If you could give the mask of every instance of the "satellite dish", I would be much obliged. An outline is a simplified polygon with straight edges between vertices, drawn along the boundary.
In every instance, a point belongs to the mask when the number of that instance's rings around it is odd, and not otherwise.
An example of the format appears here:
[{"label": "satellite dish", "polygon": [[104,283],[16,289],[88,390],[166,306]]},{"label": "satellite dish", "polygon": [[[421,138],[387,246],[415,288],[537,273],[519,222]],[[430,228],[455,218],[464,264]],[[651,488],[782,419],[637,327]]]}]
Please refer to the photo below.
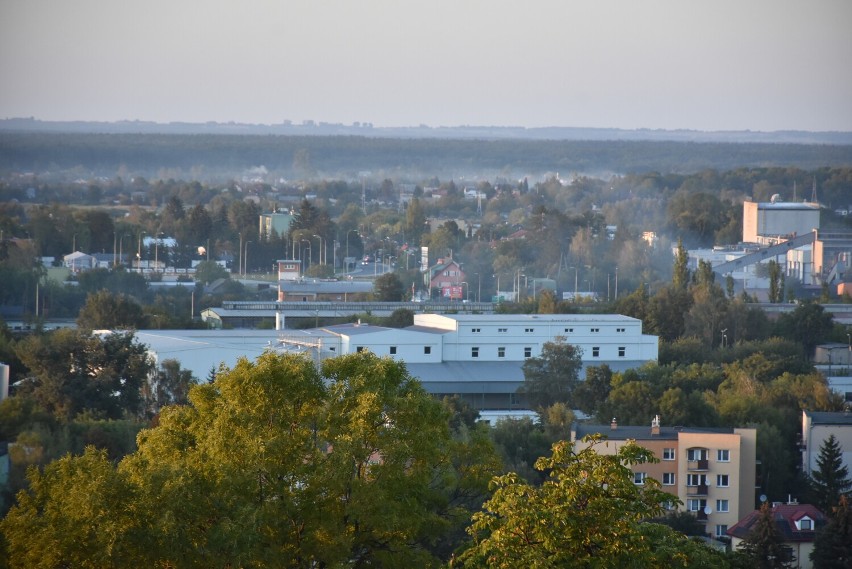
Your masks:
[{"label": "satellite dish", "polygon": [[770,200],[773,204],[777,203],[780,198],[780,194],[778,194],[776,193],[771,196]]},{"label": "satellite dish", "polygon": [[767,497],[765,494],[761,494],[759,497],[760,502],[763,503],[767,501]]},{"label": "satellite dish", "polygon": [[712,508],[709,506],[705,506],[704,510],[702,511],[707,515],[708,515],[712,513]]}]

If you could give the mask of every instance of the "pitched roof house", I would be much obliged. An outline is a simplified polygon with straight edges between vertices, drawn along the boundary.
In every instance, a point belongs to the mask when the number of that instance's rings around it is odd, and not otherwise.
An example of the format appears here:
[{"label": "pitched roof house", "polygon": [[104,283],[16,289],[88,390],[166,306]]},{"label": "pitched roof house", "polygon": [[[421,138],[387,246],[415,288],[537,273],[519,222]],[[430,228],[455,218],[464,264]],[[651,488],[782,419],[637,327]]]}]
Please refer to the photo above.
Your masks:
[{"label": "pitched roof house", "polygon": [[[792,548],[796,561],[796,566],[802,569],[810,569],[812,565],[810,558],[817,529],[821,527],[827,523],[827,517],[813,505],[793,503],[783,504],[773,504],[771,512],[776,526],[783,537],[784,544]],[[735,550],[743,540],[748,536],[760,515],[760,510],[754,510],[727,530],[727,535],[732,538],[732,546]]]}]

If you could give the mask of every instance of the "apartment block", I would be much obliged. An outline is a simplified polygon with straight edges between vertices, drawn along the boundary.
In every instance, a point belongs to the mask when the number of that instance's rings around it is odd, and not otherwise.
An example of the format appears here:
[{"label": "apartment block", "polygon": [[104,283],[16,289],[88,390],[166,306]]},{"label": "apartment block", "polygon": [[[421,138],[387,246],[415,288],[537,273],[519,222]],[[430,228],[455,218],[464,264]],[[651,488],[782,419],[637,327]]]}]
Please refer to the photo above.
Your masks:
[{"label": "apartment block", "polygon": [[755,508],[756,454],[756,428],[715,428],[663,427],[658,416],[651,421],[651,426],[621,426],[615,418],[610,425],[575,424],[572,430],[572,441],[583,447],[582,439],[587,435],[600,434],[607,438],[607,445],[597,445],[598,452],[615,454],[620,446],[632,441],[653,452],[660,462],[653,464],[633,465],[634,483],[642,485],[649,477],[658,480],[664,490],[677,497],[682,503],[679,509],[693,512],[698,520],[705,524],[707,534],[712,537],[725,537],[727,530]]}]

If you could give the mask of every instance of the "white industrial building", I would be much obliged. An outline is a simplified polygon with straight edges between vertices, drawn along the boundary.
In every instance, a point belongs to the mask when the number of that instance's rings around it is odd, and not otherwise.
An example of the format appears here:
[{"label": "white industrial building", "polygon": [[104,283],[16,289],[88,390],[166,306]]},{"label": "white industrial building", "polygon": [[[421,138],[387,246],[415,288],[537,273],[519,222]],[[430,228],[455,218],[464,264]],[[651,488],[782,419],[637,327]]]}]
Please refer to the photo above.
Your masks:
[{"label": "white industrial building", "polygon": [[525,406],[515,393],[524,380],[522,368],[525,359],[540,356],[544,344],[561,336],[581,350],[584,367],[606,364],[615,371],[623,371],[656,360],[658,355],[658,337],[642,334],[641,320],[621,315],[550,314],[538,315],[416,314],[412,327],[397,329],[354,323],[297,331],[284,331],[279,339],[282,350],[307,351],[318,360],[365,350],[404,361],[410,373],[420,379],[427,391],[437,396],[459,394],[478,409],[511,409]]},{"label": "white industrial building", "polygon": [[743,242],[765,245],[773,245],[792,236],[806,234],[820,228],[820,211],[819,204],[806,202],[781,202],[774,199],[770,202],[758,202],[744,201],[743,206]]},{"label": "white industrial building", "polygon": [[173,358],[202,381],[221,364],[232,367],[242,355],[252,360],[267,350],[307,353],[319,363],[322,359],[365,350],[404,361],[410,374],[419,379],[428,392],[437,396],[459,394],[478,409],[524,409],[524,402],[515,394],[524,381],[522,367],[525,359],[541,355],[542,346],[560,336],[581,349],[584,367],[606,364],[615,371],[623,371],[657,360],[658,337],[642,334],[641,321],[627,316],[574,314],[544,315],[415,314],[413,326],[401,329],[354,323],[303,330],[231,330],[139,331],[136,338],[147,346],[157,362]]}]

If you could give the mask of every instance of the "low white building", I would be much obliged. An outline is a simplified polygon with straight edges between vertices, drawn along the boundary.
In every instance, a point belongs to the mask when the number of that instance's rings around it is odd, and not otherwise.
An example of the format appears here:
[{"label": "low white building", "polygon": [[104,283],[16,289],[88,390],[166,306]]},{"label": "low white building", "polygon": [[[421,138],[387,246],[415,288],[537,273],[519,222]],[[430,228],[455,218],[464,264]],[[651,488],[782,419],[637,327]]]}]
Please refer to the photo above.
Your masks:
[{"label": "low white building", "polygon": [[92,269],[97,267],[97,260],[92,256],[78,251],[76,251],[63,257],[63,265],[74,272]]},{"label": "low white building", "polygon": [[622,315],[586,315],[582,314],[534,315],[416,314],[412,327],[397,329],[355,323],[283,333],[280,339],[282,350],[309,351],[318,361],[330,357],[368,350],[378,355],[397,358],[405,362],[410,373],[420,379],[427,391],[437,396],[460,394],[478,409],[514,409],[525,405],[515,394],[524,380],[522,368],[525,359],[540,356],[543,345],[561,336],[581,350],[584,367],[606,364],[615,371],[623,371],[657,360],[658,337],[642,334],[642,321]]},{"label": "low white building", "polygon": [[584,367],[606,364],[615,371],[623,371],[656,360],[658,355],[658,337],[642,334],[641,321],[627,316],[572,314],[544,315],[415,314],[413,326],[401,329],[355,323],[301,330],[143,330],[136,333],[137,339],[148,346],[155,360],[175,359],[202,381],[221,364],[231,367],[243,356],[253,360],[267,350],[307,353],[319,364],[325,358],[368,350],[380,356],[396,358],[404,362],[412,376],[418,378],[429,393],[438,396],[458,394],[479,410],[525,410],[526,405],[516,392],[524,382],[523,365],[528,358],[540,356],[544,344],[560,336],[581,349]]}]

